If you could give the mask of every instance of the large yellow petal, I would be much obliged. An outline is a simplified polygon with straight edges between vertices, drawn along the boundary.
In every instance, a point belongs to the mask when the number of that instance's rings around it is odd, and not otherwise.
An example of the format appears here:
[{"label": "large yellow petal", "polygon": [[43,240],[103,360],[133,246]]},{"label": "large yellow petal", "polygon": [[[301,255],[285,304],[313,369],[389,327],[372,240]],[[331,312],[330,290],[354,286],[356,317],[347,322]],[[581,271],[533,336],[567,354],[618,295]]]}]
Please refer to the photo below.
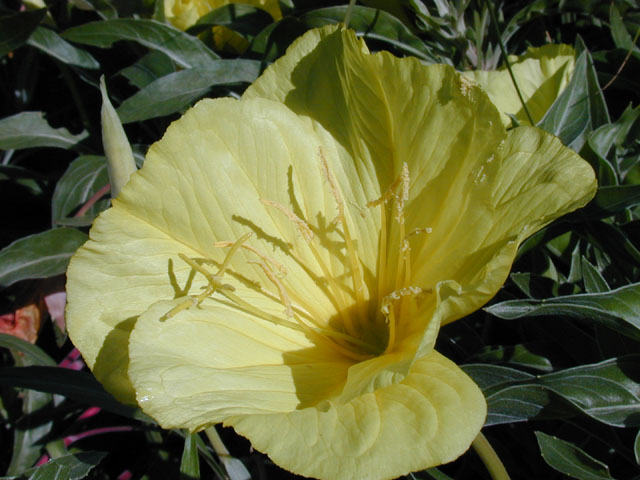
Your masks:
[{"label": "large yellow petal", "polygon": [[[244,99],[259,97],[281,101],[312,124],[325,143],[336,142],[336,155],[344,165],[345,179],[359,178],[364,192],[353,191],[346,180],[340,186],[355,205],[363,195],[376,199],[400,174],[403,162],[408,165],[410,181],[409,199],[405,209],[405,232],[427,228],[429,232],[411,238],[412,285],[438,293],[423,303],[421,311],[399,326],[405,338],[422,333],[430,321],[450,322],[474,311],[493,296],[505,280],[520,242],[554,219],[585,204],[595,194],[595,177],[589,165],[546,133],[531,128],[506,133],[494,104],[479,88],[444,65],[426,67],[414,59],[398,59],[386,53],[371,55],[353,33],[334,26],[309,32],[293,44],[287,53],[247,90]],[[561,48],[534,49],[516,65],[524,72],[535,64],[538,74],[533,76],[528,98],[534,98],[552,84],[561,89],[573,58]],[[400,264],[401,235],[388,234],[388,265]],[[384,291],[393,291],[394,270],[378,273]],[[422,340],[423,351],[433,345],[433,334]],[[365,240],[370,230],[361,229],[358,236]],[[365,258],[364,263],[373,269],[375,259]],[[363,253],[375,252],[375,248],[366,248]]]},{"label": "large yellow petal", "polygon": [[511,131],[496,153],[467,178],[467,185],[456,215],[447,202],[443,206],[443,216],[456,219],[442,228],[438,222],[420,251],[416,251],[416,276],[429,281],[455,280],[461,287],[456,295],[462,303],[441,320],[446,324],[478,308],[492,297],[506,279],[519,244],[530,235],[555,219],[586,204],[595,195],[596,183],[593,169],[573,151],[563,146],[558,139],[538,129],[522,126]]},{"label": "large yellow petal", "polygon": [[486,412],[485,400],[477,386],[455,364],[434,351],[416,362],[404,380],[356,397],[345,403],[328,400],[321,403],[315,408],[303,408],[286,413],[274,414],[239,415],[228,418],[224,423],[250,439],[254,448],[266,453],[278,464],[289,470],[307,476],[331,480],[375,478],[387,479],[452,461],[466,451],[484,423]]},{"label": "large yellow petal", "polygon": [[303,334],[281,326],[276,326],[223,303],[184,310],[168,320],[161,317],[180,301],[157,302],[138,319],[130,338],[130,364],[129,371],[141,408],[166,428],[187,428],[194,431],[225,420],[228,416],[287,412],[311,406],[339,391],[345,380],[347,370],[352,362],[328,347],[316,346]]},{"label": "large yellow petal", "polygon": [[[327,185],[319,152],[319,143],[315,134],[284,106],[267,100],[241,101],[226,99],[202,102],[169,128],[163,140],[151,147],[144,167],[133,176],[111,208],[97,219],[90,235],[91,240],[73,257],[69,270],[68,293],[69,297],[68,326],[72,339],[102,382],[121,399],[132,400],[132,391],[127,386],[127,338],[135,318],[154,303],[187,294],[197,295],[207,283],[200,273],[194,275],[189,292],[183,291],[192,270],[178,255],[221,263],[229,249],[216,246],[215,242],[234,242],[247,233],[254,233],[245,243],[257,253],[241,249],[233,256],[225,282],[233,284],[243,299],[272,313],[276,302],[280,316],[285,307],[272,299],[280,299],[278,288],[255,262],[269,264],[295,304],[301,305],[307,315],[325,322],[338,317],[338,305],[328,289],[320,261],[332,267],[336,278],[344,274],[346,267],[337,254],[343,242],[338,233],[330,229],[336,210],[336,200]],[[309,247],[296,221],[278,208],[276,204],[310,223],[314,230],[315,254]],[[328,148],[324,156],[330,161],[334,153]],[[209,265],[209,271],[215,274],[217,266]]]},{"label": "large yellow petal", "polygon": [[[525,55],[518,57],[510,57],[512,70],[521,93],[534,122],[538,122],[568,84],[575,65],[575,52],[570,46],[549,44],[538,48],[530,47]],[[511,125],[511,119],[507,114],[513,114],[521,125],[531,125],[518,96],[506,66],[494,71],[469,71],[462,73],[483,87],[502,115],[502,120],[505,126]]]},{"label": "large yellow petal", "polygon": [[[344,175],[336,175],[350,207],[358,239],[362,243],[371,242],[371,227],[360,219],[380,216],[379,210],[369,209],[364,216],[356,209],[381,196],[400,175],[406,162],[411,182],[405,229],[408,233],[416,228],[432,227],[428,221],[435,217],[453,221],[442,208],[445,202],[458,202],[456,195],[464,191],[466,177],[494,153],[505,134],[497,111],[482,92],[463,80],[450,68],[439,65],[426,67],[415,59],[399,59],[385,52],[370,56],[365,45],[351,32],[332,27],[309,32],[291,46],[286,55],[279,60],[248,89],[243,98],[267,98],[283,102],[292,110],[308,120],[326,145],[334,144]],[[401,236],[391,232],[385,256],[389,255],[388,265],[397,264],[402,246]],[[375,245],[361,248],[365,268],[376,271],[379,253]],[[394,272],[377,272],[386,292],[394,290]],[[437,201],[429,203],[414,200],[430,190]],[[424,240],[424,235],[413,240],[419,243]],[[457,210],[458,205],[451,205],[451,211]]]}]

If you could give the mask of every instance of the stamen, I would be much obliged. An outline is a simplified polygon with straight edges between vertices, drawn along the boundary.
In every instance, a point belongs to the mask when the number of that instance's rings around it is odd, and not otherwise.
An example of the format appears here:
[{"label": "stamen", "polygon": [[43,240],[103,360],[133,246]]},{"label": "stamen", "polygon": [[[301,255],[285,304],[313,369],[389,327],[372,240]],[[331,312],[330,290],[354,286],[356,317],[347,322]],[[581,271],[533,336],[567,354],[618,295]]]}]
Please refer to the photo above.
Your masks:
[{"label": "stamen", "polygon": [[409,286],[393,291],[382,299],[380,311],[387,320],[389,329],[389,337],[386,349],[383,353],[388,353],[393,346],[395,341],[397,327],[397,323],[395,314],[395,310],[392,303],[393,301],[400,300],[400,312],[397,318],[404,318],[402,310],[403,300],[406,298],[413,298],[426,291],[416,286]]},{"label": "stamen", "polygon": [[226,290],[229,291],[233,291],[236,289],[231,285],[221,283],[222,276],[218,274],[214,275],[209,272],[203,267],[190,258],[181,253],[177,255],[196,271],[202,274],[207,280],[208,286],[204,288],[202,293],[195,297],[191,296],[183,302],[177,305],[162,317],[162,321],[171,318],[184,310],[194,306],[198,306],[206,298],[216,291]]},{"label": "stamen", "polygon": [[[263,254],[253,247],[249,245],[242,244],[241,247],[251,252],[260,258],[265,262],[275,267],[283,276],[287,274],[287,270],[285,266],[281,264],[274,259]],[[214,243],[214,247],[221,248],[228,247],[236,243],[232,241],[219,241]]]},{"label": "stamen", "polygon": [[[293,306],[284,286],[268,267],[266,264],[259,262],[249,262],[260,266],[271,282],[275,285],[278,290],[281,301],[286,308],[285,312],[289,318],[295,318],[301,328],[305,331],[309,332],[313,331],[321,335],[332,337],[341,340],[345,340],[350,343],[370,350],[375,351],[373,346],[352,336],[330,329],[321,327],[318,322],[311,318],[311,320],[315,327],[310,327],[294,314]],[[347,345],[337,344],[341,348],[338,350],[344,353],[343,349]]]},{"label": "stamen", "polygon": [[344,296],[342,288],[338,285],[334,277],[329,270],[323,260],[313,243],[313,233],[307,223],[284,206],[275,202],[262,199],[262,203],[268,206],[272,206],[276,208],[292,220],[301,233],[320,268],[326,280],[333,295],[333,303],[341,318],[346,328],[353,334],[353,326],[348,315],[343,314],[345,303]]},{"label": "stamen", "polygon": [[331,172],[322,147],[319,147],[319,154],[324,173],[330,189],[337,205],[338,211],[338,217],[342,225],[349,258],[352,272],[352,278],[356,304],[360,307],[360,313],[361,319],[364,323],[367,315],[366,308],[366,303],[364,297],[364,279],[362,270],[356,249],[349,230],[344,211],[344,202],[341,195],[336,181]]},{"label": "stamen", "polygon": [[[400,177],[402,187],[399,195],[395,195],[396,219],[399,228],[398,239],[399,249],[395,281],[394,285],[397,288],[405,284],[406,272],[409,268],[407,250],[405,250],[405,227],[404,208],[409,196],[409,190],[410,180],[408,167],[407,163],[403,163],[403,165]],[[403,279],[403,269],[405,274]]]},{"label": "stamen", "polygon": [[402,190],[400,195],[396,195],[396,208],[397,212],[396,219],[400,224],[404,224],[404,207],[409,198],[409,192],[410,180],[408,166],[406,162],[403,165],[400,177],[402,184]]},{"label": "stamen", "polygon": [[283,285],[277,277],[273,273],[264,262],[259,262],[251,261],[247,263],[249,263],[258,265],[263,270],[265,274],[272,283],[276,286],[281,302],[285,307],[285,314],[290,318],[294,317],[293,313],[292,304],[290,299]]},{"label": "stamen", "polygon": [[308,224],[303,220],[299,218],[296,214],[282,204],[270,200],[264,199],[259,200],[265,205],[274,207],[281,211],[286,216],[294,223],[298,230],[300,232],[307,242],[311,242],[314,236],[312,231]]},{"label": "stamen", "polygon": [[248,232],[240,237],[231,247],[224,260],[221,266],[216,275],[219,276],[223,276],[225,272],[229,265],[231,259],[235,252],[239,249],[241,245],[249,239],[253,234],[252,232]]},{"label": "stamen", "polygon": [[432,229],[431,227],[428,227],[424,228],[416,228],[409,232],[406,237],[407,238],[421,234],[428,234],[432,233]]},{"label": "stamen", "polygon": [[303,332],[304,330],[299,324],[281,318],[271,314],[269,314],[255,307],[229,291],[220,291],[221,294],[246,311],[257,317],[270,322],[276,325],[290,328],[294,330]]}]

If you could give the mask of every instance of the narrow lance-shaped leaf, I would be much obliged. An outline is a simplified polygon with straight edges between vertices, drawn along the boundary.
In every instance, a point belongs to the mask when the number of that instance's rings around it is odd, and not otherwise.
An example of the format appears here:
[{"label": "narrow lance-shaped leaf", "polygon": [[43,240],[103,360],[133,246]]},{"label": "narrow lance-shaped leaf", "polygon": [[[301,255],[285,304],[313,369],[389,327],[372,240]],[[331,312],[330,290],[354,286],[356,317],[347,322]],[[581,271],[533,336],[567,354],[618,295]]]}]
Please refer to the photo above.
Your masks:
[{"label": "narrow lance-shaped leaf", "polygon": [[4,118],[0,120],[0,149],[19,149],[41,147],[54,147],[66,149],[72,148],[88,135],[86,130],[77,135],[71,134],[66,128],[52,128],[45,119],[42,112],[23,112],[12,116]]},{"label": "narrow lance-shaped leaf", "polygon": [[58,228],[25,237],[14,242],[0,251],[0,285],[7,286],[21,280],[33,278],[45,278],[57,275],[65,272],[70,257],[87,239],[87,235],[77,230],[69,228]]},{"label": "narrow lance-shaped leaf", "polygon": [[[373,8],[358,6],[353,6],[349,26],[367,38],[385,43],[407,54],[415,56],[430,63],[442,63],[439,59],[433,54],[422,40],[416,36],[399,20],[386,12]],[[343,22],[347,11],[347,6],[323,8],[311,11],[302,16],[301,20],[310,27],[314,27]]]},{"label": "narrow lance-shaped leaf", "polygon": [[91,54],[70,44],[55,32],[39,25],[31,35],[27,41],[28,44],[40,50],[50,56],[67,64],[73,65],[89,69],[99,69],[100,65]]},{"label": "narrow lance-shaped leaf", "polygon": [[626,209],[640,204],[640,185],[616,185],[614,186],[603,186],[599,188],[596,195],[593,200],[589,205],[569,218],[577,221],[592,220],[609,217],[622,212]]},{"label": "narrow lance-shaped leaf", "polygon": [[218,85],[244,83],[251,83],[257,78],[260,72],[260,61],[241,60],[214,60],[209,67],[197,67],[172,73],[152,82],[137,93],[123,102],[118,109],[118,113],[123,123],[128,123],[171,114],[185,109],[195,101],[205,95],[212,86]]},{"label": "narrow lance-shaped leaf", "polygon": [[567,87],[538,124],[539,127],[559,137],[564,144],[577,151],[581,149],[587,139],[589,133],[604,124],[609,123],[609,118],[605,101],[599,86],[593,62],[589,51],[585,49],[578,57],[572,79]]},{"label": "narrow lance-shaped leaf", "polygon": [[582,261],[583,281],[587,293],[600,293],[610,291],[610,287],[600,272],[583,256]]},{"label": "narrow lance-shaped leaf", "polygon": [[580,366],[536,377],[514,369],[492,365],[468,365],[463,368],[481,387],[487,399],[488,411],[487,425],[524,421],[541,415],[545,418],[569,418],[580,412],[606,424],[619,427],[640,425],[640,385],[631,373],[640,369],[640,355],[630,355],[611,359],[595,364]]},{"label": "narrow lance-shaped leaf", "polygon": [[185,436],[185,440],[180,468],[181,478],[195,479],[200,479],[200,471],[199,458],[197,444],[197,433],[192,434],[187,432]]},{"label": "narrow lance-shaped leaf", "polygon": [[80,156],[71,163],[56,185],[52,201],[52,222],[54,226],[61,225],[89,225],[99,212],[108,206],[108,200],[99,200],[80,217],[69,218],[75,210],[83,205],[95,194],[109,182],[107,171],[107,166],[105,158],[101,156]]},{"label": "narrow lance-shaped leaf", "polygon": [[505,301],[485,308],[486,311],[500,318],[509,320],[527,317],[564,315],[573,318],[597,323],[616,330],[632,338],[640,340],[640,283],[635,283],[608,292],[555,297],[546,299],[533,299]]},{"label": "narrow lance-shaped leaf", "polygon": [[1,477],[2,479],[13,480],[25,479],[34,480],[56,480],[60,479],[71,480],[79,480],[85,478],[96,465],[106,456],[106,452],[88,451],[86,452],[78,452],[53,459],[43,464],[24,471],[18,476]]},{"label": "narrow lance-shaped leaf", "polygon": [[16,350],[29,357],[30,363],[43,366],[56,366],[55,361],[50,356],[37,346],[32,344],[12,335],[4,334],[0,334],[0,347]]},{"label": "narrow lance-shaped leaf", "polygon": [[185,68],[209,65],[211,61],[219,58],[214,52],[209,49],[198,39],[170,26],[146,19],[114,19],[105,21],[92,22],[68,29],[61,35],[68,40],[74,42],[106,48],[116,42],[125,40],[134,41],[148,48],[161,51],[171,58],[179,65]]},{"label": "narrow lance-shaped leaf", "polygon": [[547,435],[541,432],[535,432],[543,458],[547,464],[556,470],[570,477],[582,480],[598,480],[613,479],[610,475],[608,466],[590,456],[581,449],[573,444],[553,436]]},{"label": "narrow lance-shaped leaf", "polygon": [[30,366],[28,367],[8,367],[0,368],[0,385],[4,386],[21,388],[61,395],[85,405],[96,406],[116,414],[145,421],[152,421],[136,407],[126,406],[116,401],[113,396],[106,392],[90,373],[57,367],[39,366]]},{"label": "narrow lance-shaped leaf", "polygon": [[256,34],[273,22],[273,18],[264,10],[251,5],[239,3],[236,4],[232,3],[218,8],[203,16],[191,27],[187,31],[192,34],[196,34],[213,26],[225,26],[237,32],[244,34]]},{"label": "narrow lance-shaped leaf", "polygon": [[172,59],[160,51],[151,51],[145,55],[132,65],[121,70],[119,74],[125,77],[131,85],[140,89],[158,79],[176,71],[176,66]]}]

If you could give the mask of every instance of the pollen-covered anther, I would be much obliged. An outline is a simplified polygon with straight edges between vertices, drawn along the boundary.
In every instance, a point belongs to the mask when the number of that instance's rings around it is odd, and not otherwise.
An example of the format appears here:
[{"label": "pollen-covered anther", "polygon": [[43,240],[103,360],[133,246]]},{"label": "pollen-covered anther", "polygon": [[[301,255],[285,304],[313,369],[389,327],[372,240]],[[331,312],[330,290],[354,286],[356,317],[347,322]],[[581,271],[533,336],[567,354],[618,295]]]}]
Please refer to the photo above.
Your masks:
[{"label": "pollen-covered anther", "polygon": [[[274,259],[262,253],[250,245],[242,244],[240,247],[256,255],[266,263],[276,268],[280,276],[284,276],[288,273],[286,267]],[[214,243],[214,247],[219,248],[223,248],[231,246],[236,242],[233,241],[218,241]]]},{"label": "pollen-covered anther", "polygon": [[401,191],[395,195],[396,203],[396,219],[399,224],[404,224],[404,209],[405,205],[409,198],[410,178],[408,166],[406,162],[403,164],[401,174],[400,173]]},{"label": "pollen-covered anther", "polygon": [[415,228],[410,231],[406,236],[406,238],[408,238],[421,234],[428,234],[432,233],[432,229],[431,227],[427,227],[425,228]]},{"label": "pollen-covered anther", "polygon": [[247,263],[258,265],[263,271],[269,280],[276,286],[281,302],[285,307],[285,315],[291,319],[294,317],[292,303],[282,282],[275,276],[273,272],[265,263],[261,262],[254,261],[250,261]]},{"label": "pollen-covered anther", "polygon": [[394,345],[398,320],[394,306],[394,302],[401,301],[405,298],[418,296],[426,291],[417,286],[408,286],[392,292],[388,295],[382,298],[380,306],[380,311],[384,317],[388,327],[388,341],[385,353],[389,352]]},{"label": "pollen-covered anther", "polygon": [[335,178],[331,172],[322,147],[320,146],[318,149],[322,167],[325,178],[328,184],[329,184],[329,188],[335,200],[338,207],[339,213],[338,218],[340,222],[344,221],[343,214],[344,216],[344,202],[340,194]]},{"label": "pollen-covered anther", "polygon": [[308,243],[313,240],[314,236],[313,232],[307,223],[293,212],[285,206],[277,202],[272,201],[267,199],[259,199],[265,205],[273,207],[280,211],[288,218],[292,221],[298,230]]}]

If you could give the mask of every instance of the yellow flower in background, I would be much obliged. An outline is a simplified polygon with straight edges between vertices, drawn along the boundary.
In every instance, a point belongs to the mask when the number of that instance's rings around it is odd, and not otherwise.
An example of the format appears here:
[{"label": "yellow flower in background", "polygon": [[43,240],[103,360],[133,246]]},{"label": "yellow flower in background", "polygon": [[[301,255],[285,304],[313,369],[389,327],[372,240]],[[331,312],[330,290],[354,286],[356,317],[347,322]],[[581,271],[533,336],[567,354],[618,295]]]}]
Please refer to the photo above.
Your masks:
[{"label": "yellow flower in background", "polygon": [[[178,29],[185,30],[195,24],[199,18],[216,9],[226,5],[235,3],[249,5],[259,8],[267,12],[276,21],[283,17],[277,0],[164,0],[165,18]],[[215,50],[221,50],[227,47],[238,53],[243,52],[249,45],[248,41],[242,36],[223,26],[214,26],[211,31]]]},{"label": "yellow flower in background", "polygon": [[[529,47],[526,54],[519,56],[509,56],[511,67],[525,102],[535,124],[537,124],[568,84],[574,71],[576,54],[575,50],[571,47],[563,44],[558,45],[551,44],[540,47]],[[500,112],[503,123],[508,127],[513,123],[508,114],[514,115],[521,125],[531,125],[505,65],[498,70],[490,71],[477,70],[464,72],[464,76],[479,84],[487,93]]]},{"label": "yellow flower in background", "polygon": [[466,451],[484,423],[487,408],[481,391],[460,368],[433,349],[439,328],[478,309],[498,291],[508,274],[519,244],[538,229],[589,201],[597,188],[591,167],[552,136],[531,126],[505,131],[498,111],[482,90],[445,65],[425,66],[413,58],[399,59],[387,53],[371,54],[353,32],[333,26],[307,32],[247,90],[242,99],[203,100],[170,126],[162,140],[151,146],[144,167],[133,175],[111,207],[96,220],[87,243],[72,258],[68,273],[67,329],[97,378],[122,401],[136,402],[165,428],[187,428],[193,432],[223,421],[279,465],[298,474],[325,479],[384,479],[452,461]]}]

